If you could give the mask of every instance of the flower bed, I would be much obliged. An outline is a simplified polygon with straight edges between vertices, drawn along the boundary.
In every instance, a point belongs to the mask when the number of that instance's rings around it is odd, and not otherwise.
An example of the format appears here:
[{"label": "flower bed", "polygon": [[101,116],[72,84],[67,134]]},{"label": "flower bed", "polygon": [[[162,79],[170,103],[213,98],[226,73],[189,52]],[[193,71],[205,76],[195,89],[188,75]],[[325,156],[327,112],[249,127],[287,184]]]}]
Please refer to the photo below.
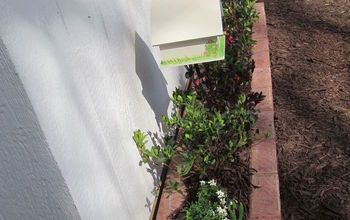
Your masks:
[{"label": "flower bed", "polygon": [[[257,18],[253,0],[224,0],[224,27],[227,40],[226,45],[226,59],[223,61],[191,66],[186,74],[192,83],[191,88],[186,91],[176,90],[171,98],[176,109],[185,109],[185,114],[174,113],[169,117],[163,117],[163,121],[169,130],[164,137],[164,145],[146,148],[146,135],[139,130],[134,133],[134,139],[144,163],[150,163],[167,168],[168,172],[164,189],[162,189],[155,219],[240,219],[247,218],[249,209],[249,198],[252,186],[250,180],[253,171],[250,167],[249,154],[249,148],[255,139],[264,136],[268,140],[268,133],[262,134],[254,127],[257,120],[257,113],[254,107],[263,100],[262,92],[251,92],[251,81],[254,68],[254,62],[252,58],[252,48],[255,42],[252,38],[252,24]],[[203,183],[210,180],[217,181],[216,191],[223,189],[225,198],[225,206],[217,196],[202,196],[211,192]],[[257,179],[255,174],[253,181]],[[255,190],[252,195],[256,195]],[[255,203],[250,205],[255,207]]]}]

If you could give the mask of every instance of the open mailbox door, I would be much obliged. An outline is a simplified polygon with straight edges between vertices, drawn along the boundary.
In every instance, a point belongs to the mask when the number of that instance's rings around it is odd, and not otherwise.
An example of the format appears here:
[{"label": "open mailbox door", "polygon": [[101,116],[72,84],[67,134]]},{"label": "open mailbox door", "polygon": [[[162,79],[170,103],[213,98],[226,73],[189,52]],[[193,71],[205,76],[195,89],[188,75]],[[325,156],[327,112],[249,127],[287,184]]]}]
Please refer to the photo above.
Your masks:
[{"label": "open mailbox door", "polygon": [[225,37],[223,33],[222,23],[221,0],[152,0],[152,14],[151,18],[152,30],[152,45],[160,48],[162,58],[161,63],[161,67],[175,66],[200,63],[225,59]]}]

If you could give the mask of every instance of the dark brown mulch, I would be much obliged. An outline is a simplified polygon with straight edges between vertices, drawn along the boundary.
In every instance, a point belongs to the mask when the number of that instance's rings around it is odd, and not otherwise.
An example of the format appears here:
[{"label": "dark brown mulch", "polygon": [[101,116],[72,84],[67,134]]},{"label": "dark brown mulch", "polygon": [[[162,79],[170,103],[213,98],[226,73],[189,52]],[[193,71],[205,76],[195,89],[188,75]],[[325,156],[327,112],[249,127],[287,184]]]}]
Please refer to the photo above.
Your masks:
[{"label": "dark brown mulch", "polygon": [[281,190],[282,210],[284,219],[350,219],[350,0],[267,0],[266,5],[272,63],[273,87],[279,163],[279,170]]}]

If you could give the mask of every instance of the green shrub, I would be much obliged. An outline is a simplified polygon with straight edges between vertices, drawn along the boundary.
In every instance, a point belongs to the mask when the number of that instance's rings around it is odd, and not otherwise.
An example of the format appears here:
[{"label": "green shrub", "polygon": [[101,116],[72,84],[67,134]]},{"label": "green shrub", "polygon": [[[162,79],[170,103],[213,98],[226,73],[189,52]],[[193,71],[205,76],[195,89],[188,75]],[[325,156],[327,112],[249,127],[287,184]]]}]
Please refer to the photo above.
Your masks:
[{"label": "green shrub", "polygon": [[188,220],[242,220],[244,215],[244,209],[243,204],[233,199],[233,200],[228,199],[226,193],[221,190],[216,184],[214,180],[210,180],[212,181],[206,182],[202,181],[198,192],[197,193],[197,201],[193,202],[189,206],[185,211],[185,219]]},{"label": "green shrub", "polygon": [[[236,152],[238,148],[245,146],[249,141],[249,133],[256,120],[256,116],[248,107],[245,95],[241,95],[234,108],[222,113],[218,111],[208,111],[203,104],[197,97],[196,92],[192,91],[185,92],[177,89],[173,94],[172,101],[176,108],[186,108],[185,116],[181,117],[176,113],[172,114],[170,118],[163,116],[162,119],[169,132],[166,136],[164,146],[154,146],[149,149],[146,146],[146,134],[139,130],[135,131],[133,137],[142,158],[142,162],[152,162],[158,165],[164,165],[176,154],[179,159],[177,169],[179,176],[187,176],[191,170],[204,176],[209,168],[218,168],[227,160],[234,161],[237,157]],[[180,128],[181,137],[178,144],[175,143],[172,137],[175,133],[177,128]]]}]

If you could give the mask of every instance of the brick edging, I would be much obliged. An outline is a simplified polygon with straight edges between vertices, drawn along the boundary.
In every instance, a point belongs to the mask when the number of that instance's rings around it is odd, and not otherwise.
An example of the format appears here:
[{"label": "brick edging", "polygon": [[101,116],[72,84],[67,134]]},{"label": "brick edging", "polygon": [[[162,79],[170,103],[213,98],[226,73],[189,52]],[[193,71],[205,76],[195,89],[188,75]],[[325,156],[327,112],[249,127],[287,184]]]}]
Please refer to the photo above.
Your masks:
[{"label": "brick edging", "polygon": [[[164,188],[160,195],[160,199],[158,208],[158,212],[154,215],[152,220],[160,220],[175,219],[172,215],[182,208],[185,204],[184,203],[186,200],[186,188],[183,182],[179,181],[179,189],[182,193],[176,192],[168,192]],[[168,172],[167,170],[166,178],[165,182],[162,184],[166,184],[168,180],[169,181],[179,180],[180,179],[180,178],[177,172],[176,165],[177,167],[177,162],[176,158],[170,162]]]},{"label": "brick edging", "polygon": [[249,219],[253,220],[257,219],[276,220],[280,220],[281,216],[279,182],[277,164],[277,158],[274,121],[274,114],[272,90],[272,83],[270,63],[269,52],[269,45],[267,31],[266,16],[264,6],[264,2],[257,2],[255,7],[259,15],[259,20],[253,25],[253,39],[257,41],[257,43],[253,49],[253,58],[255,61],[255,68],[252,80],[252,91],[262,91],[266,98],[256,106],[259,113],[259,118],[257,124],[260,135],[253,143],[251,149],[251,167],[257,171],[251,178],[253,185],[258,186],[258,188],[254,188],[250,196],[250,208]]}]

